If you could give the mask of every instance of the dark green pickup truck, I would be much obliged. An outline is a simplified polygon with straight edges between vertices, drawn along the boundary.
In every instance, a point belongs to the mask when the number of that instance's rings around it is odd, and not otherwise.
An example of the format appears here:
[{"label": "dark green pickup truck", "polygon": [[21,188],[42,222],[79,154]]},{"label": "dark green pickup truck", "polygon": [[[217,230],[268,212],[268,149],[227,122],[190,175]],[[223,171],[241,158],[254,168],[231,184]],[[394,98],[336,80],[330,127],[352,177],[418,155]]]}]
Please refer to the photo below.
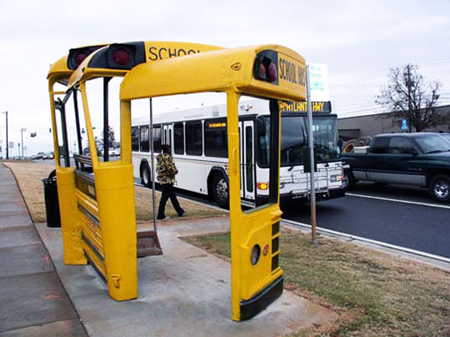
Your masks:
[{"label": "dark green pickup truck", "polygon": [[400,133],[396,134],[383,134],[375,136],[371,141],[369,147],[361,148],[355,148],[355,152],[342,154],[342,161],[349,166],[345,171],[345,183],[348,190],[354,188],[357,181],[370,181],[383,184],[403,184],[423,187],[427,187],[431,196],[436,200],[442,202],[450,202],[450,141],[440,134],[434,133]]}]

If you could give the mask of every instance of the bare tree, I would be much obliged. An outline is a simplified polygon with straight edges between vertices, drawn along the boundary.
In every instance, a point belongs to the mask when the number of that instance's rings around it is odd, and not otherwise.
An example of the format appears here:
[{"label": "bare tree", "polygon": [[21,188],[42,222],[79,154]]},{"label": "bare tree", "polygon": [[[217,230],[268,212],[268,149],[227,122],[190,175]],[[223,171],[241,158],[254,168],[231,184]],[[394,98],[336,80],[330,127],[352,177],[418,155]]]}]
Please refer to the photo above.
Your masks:
[{"label": "bare tree", "polygon": [[381,93],[376,96],[376,103],[389,110],[393,125],[401,123],[402,119],[406,119],[408,123],[409,132],[412,132],[413,126],[418,133],[427,128],[435,126],[445,122],[443,117],[437,112],[435,108],[439,99],[439,91],[441,84],[437,81],[426,84],[423,77],[420,73],[417,65],[409,64],[400,68],[391,68],[390,70],[388,86],[381,88]]},{"label": "bare tree", "polygon": [[[117,147],[117,143],[115,140],[115,133],[113,127],[109,126],[108,129],[108,141],[109,147]],[[104,137],[105,136],[104,132],[102,132],[101,143],[101,145],[103,145],[105,140]]]}]

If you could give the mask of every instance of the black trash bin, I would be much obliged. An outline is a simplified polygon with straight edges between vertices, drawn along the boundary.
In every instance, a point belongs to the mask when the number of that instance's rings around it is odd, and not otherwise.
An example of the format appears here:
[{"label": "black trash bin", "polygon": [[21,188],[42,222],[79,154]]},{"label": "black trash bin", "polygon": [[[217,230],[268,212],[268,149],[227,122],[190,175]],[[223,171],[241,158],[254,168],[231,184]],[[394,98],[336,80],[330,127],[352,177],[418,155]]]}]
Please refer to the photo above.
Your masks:
[{"label": "black trash bin", "polygon": [[56,170],[53,170],[50,174],[48,178],[42,179],[44,187],[45,200],[47,223],[47,227],[61,227],[60,212],[58,198],[57,185],[56,174]]}]

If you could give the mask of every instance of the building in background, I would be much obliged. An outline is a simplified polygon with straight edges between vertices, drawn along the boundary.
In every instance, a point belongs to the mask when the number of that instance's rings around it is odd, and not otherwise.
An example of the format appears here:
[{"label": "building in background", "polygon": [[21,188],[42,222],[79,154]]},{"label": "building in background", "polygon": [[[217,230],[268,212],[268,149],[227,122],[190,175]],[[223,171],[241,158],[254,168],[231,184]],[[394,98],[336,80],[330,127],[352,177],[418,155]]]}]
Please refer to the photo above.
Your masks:
[{"label": "building in background", "polygon": [[[390,113],[381,113],[377,114],[349,117],[342,117],[338,118],[338,128],[340,137],[344,140],[355,139],[367,136],[372,136],[383,133],[399,132],[403,132],[402,127],[402,120],[396,120],[393,124],[393,117],[390,116]],[[430,132],[450,132],[450,105],[446,105],[434,108],[443,116],[447,116],[447,123],[431,128],[424,130]]]}]

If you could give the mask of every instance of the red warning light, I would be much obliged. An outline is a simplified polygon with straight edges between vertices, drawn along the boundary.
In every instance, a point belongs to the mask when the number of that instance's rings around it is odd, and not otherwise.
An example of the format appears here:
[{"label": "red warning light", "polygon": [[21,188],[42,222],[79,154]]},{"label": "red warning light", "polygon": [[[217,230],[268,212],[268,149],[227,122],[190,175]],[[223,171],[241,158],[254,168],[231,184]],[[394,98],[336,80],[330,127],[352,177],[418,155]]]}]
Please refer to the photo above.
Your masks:
[{"label": "red warning light", "polygon": [[256,79],[271,83],[272,84],[278,85],[278,55],[276,51],[266,50],[259,53],[256,57],[253,70],[253,74]]},{"label": "red warning light", "polygon": [[88,55],[88,54],[84,52],[80,52],[76,54],[74,59],[77,64],[78,65],[79,65],[85,60]]},{"label": "red warning light", "polygon": [[275,82],[278,78],[277,69],[274,63],[270,63],[269,68],[268,77],[268,81],[271,82]]},{"label": "red warning light", "polygon": [[119,48],[115,50],[113,54],[113,61],[119,65],[124,66],[128,64],[130,60],[130,55],[129,51],[123,48]]}]

